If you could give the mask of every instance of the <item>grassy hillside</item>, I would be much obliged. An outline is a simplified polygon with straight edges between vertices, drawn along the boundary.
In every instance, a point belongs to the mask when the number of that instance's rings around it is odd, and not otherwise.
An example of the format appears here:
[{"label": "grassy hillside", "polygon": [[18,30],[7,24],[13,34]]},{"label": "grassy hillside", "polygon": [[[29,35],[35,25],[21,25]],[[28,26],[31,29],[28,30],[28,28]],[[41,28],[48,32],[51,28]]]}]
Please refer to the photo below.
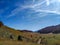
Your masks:
[{"label": "grassy hillside", "polygon": [[60,34],[51,34],[53,33],[45,34],[35,33],[31,32],[21,31],[16,30],[3,25],[2,23],[2,25],[0,24],[1,25],[0,28],[0,45],[60,45]]},{"label": "grassy hillside", "polygon": [[[0,24],[0,45],[37,45],[37,43],[34,43],[34,40],[33,40],[34,38],[31,36],[33,33],[30,33],[30,32],[23,32],[23,31],[19,31],[12,28],[6,26],[8,26],[2,25]],[[19,37],[19,40],[18,37]],[[20,36],[20,37],[19,36]]]}]

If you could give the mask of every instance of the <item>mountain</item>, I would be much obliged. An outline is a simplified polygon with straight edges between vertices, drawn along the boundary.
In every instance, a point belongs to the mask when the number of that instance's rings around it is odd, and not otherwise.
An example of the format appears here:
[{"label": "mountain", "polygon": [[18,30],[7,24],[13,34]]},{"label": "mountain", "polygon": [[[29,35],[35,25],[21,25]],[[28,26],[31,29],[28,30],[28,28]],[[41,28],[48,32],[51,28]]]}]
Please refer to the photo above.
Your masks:
[{"label": "mountain", "polygon": [[48,33],[60,33],[60,23],[59,25],[53,26],[49,26],[47,27],[37,31],[39,33],[45,33],[43,34]]},{"label": "mountain", "polygon": [[26,30],[19,30],[17,31],[24,32],[32,32],[34,31]]}]

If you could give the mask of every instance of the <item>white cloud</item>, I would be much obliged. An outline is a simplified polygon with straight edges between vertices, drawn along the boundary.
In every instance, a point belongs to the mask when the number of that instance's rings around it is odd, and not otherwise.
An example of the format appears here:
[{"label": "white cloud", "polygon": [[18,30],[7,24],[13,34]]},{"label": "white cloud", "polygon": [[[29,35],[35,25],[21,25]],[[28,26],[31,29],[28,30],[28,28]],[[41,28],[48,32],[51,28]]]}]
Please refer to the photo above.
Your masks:
[{"label": "white cloud", "polygon": [[32,9],[34,6],[34,8],[38,6],[40,7],[41,6],[46,2],[44,0],[43,2],[32,5]]},{"label": "white cloud", "polygon": [[15,16],[16,14],[22,10],[23,10],[27,8],[31,8],[32,9],[39,5],[39,6],[43,4],[45,1],[42,2],[37,4],[25,5],[20,6],[22,5],[20,5],[15,9],[11,11],[11,14],[6,18],[12,17],[10,16]]},{"label": "white cloud", "polygon": [[34,4],[35,1],[36,0],[32,0]]},{"label": "white cloud", "polygon": [[60,12],[59,11],[51,10],[41,10],[39,9],[34,11],[39,12],[49,13],[60,14]]},{"label": "white cloud", "polygon": [[[8,17],[14,16],[19,12],[22,10],[29,8],[30,9],[33,11],[34,9],[34,13],[41,12],[46,13],[50,13],[59,14],[60,16],[60,11],[56,10],[52,10],[48,9],[49,10],[43,9],[45,10],[41,9],[40,8],[41,6],[45,4],[46,4],[48,5],[44,5],[48,7],[50,4],[55,2],[57,0],[46,0],[39,3],[33,4],[27,5],[29,4],[25,5],[20,5],[15,9],[14,9]],[[37,2],[34,0],[33,0],[33,2]],[[38,8],[36,7],[40,7]],[[41,14],[40,16],[42,16]],[[45,16],[44,14],[43,16]],[[43,6],[43,8],[44,8],[44,7]]]},{"label": "white cloud", "polygon": [[24,9],[28,7],[26,6],[22,6],[20,7],[20,6],[15,9],[11,11],[10,15],[7,16],[7,18],[14,16],[16,16],[16,14],[22,10],[24,10]]},{"label": "white cloud", "polygon": [[60,0],[57,1],[60,2]]},{"label": "white cloud", "polygon": [[47,7],[48,6],[50,5],[50,1],[48,0],[46,0]]}]

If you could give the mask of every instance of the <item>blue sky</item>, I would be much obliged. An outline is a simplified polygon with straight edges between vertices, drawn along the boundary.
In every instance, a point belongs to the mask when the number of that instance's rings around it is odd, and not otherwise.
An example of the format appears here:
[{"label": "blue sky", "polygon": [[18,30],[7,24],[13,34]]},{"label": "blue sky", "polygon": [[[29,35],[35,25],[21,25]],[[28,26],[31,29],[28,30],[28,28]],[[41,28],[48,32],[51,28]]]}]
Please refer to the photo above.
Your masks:
[{"label": "blue sky", "polygon": [[26,29],[29,30],[36,31],[45,27],[49,26],[56,25],[60,24],[60,0],[0,0],[0,20],[6,25],[13,28],[22,30]]}]

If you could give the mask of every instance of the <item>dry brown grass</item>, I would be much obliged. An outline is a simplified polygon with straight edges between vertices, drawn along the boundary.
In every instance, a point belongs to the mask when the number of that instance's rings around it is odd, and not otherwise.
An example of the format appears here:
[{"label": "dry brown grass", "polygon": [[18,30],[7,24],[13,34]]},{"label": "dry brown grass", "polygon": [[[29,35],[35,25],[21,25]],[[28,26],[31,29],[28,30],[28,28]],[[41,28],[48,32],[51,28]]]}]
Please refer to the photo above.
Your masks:
[{"label": "dry brown grass", "polygon": [[8,40],[10,41],[0,41],[0,45],[39,45],[39,44],[28,42],[21,41],[23,42],[19,41],[12,41]]}]

